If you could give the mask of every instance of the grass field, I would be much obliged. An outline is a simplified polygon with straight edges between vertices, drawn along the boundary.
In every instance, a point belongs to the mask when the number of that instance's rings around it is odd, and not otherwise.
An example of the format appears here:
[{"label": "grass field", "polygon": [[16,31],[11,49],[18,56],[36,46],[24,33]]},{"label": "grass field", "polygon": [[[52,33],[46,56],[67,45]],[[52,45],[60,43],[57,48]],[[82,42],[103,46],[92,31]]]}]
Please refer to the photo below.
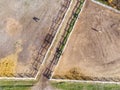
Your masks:
[{"label": "grass field", "polygon": [[33,80],[26,81],[22,81],[8,80],[0,80],[0,90],[30,90],[30,89],[33,85],[34,84],[38,81],[31,81]]},{"label": "grass field", "polygon": [[98,84],[84,83],[77,83],[63,82],[54,82],[50,83],[53,84],[51,85],[58,89],[63,90],[120,90],[120,85],[112,84],[100,84],[96,83]]},{"label": "grass field", "polygon": [[0,87],[5,86],[14,86],[12,85],[17,86],[31,86],[37,82],[38,81],[28,80],[29,81],[22,80],[24,81],[20,80],[21,81],[13,80],[0,80]]},{"label": "grass field", "polygon": [[0,86],[0,90],[30,90],[30,86],[2,86],[1,88]]}]

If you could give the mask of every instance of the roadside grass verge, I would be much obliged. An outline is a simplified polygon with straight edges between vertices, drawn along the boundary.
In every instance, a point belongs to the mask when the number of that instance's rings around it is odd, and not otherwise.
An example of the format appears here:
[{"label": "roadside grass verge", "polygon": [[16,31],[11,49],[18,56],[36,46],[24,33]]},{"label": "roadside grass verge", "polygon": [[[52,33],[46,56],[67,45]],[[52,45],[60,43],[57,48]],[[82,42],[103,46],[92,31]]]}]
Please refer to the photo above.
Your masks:
[{"label": "roadside grass verge", "polygon": [[30,80],[0,80],[0,86],[16,86],[14,85],[19,86],[19,85],[26,86],[31,86],[37,82],[38,81]]},{"label": "roadside grass verge", "polygon": [[120,85],[116,84],[105,84],[93,83],[95,84],[91,83],[79,83],[75,82],[77,83],[73,82],[75,83],[71,82],[51,82],[51,85],[56,88],[62,90],[120,90]]},{"label": "roadside grass verge", "polygon": [[38,81],[30,80],[0,80],[0,90],[30,90],[30,88]]},{"label": "roadside grass verge", "polygon": [[0,86],[0,90],[30,90],[31,87],[29,86],[2,86],[1,88]]}]

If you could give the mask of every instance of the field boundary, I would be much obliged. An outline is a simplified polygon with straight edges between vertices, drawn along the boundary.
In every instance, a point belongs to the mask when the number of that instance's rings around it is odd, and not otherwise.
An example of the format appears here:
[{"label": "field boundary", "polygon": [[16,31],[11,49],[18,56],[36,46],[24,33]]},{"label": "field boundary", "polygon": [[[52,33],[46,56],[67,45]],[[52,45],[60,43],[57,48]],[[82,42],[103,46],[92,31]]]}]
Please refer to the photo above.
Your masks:
[{"label": "field boundary", "polygon": [[59,42],[54,55],[48,66],[44,72],[43,74],[46,78],[50,79],[52,76],[54,72],[54,70],[56,67],[56,65],[58,65],[60,59],[63,52],[68,41],[70,35],[72,31],[77,20],[79,15],[85,4],[86,0],[77,0],[77,2],[72,11],[72,13],[69,19],[68,20],[67,24],[64,30],[64,33],[61,38]]},{"label": "field boundary", "polygon": [[[60,30],[60,28],[61,28],[63,23],[65,19],[65,17],[67,14],[71,6],[72,2],[73,1],[69,0],[70,2],[69,8],[67,10],[67,12],[66,12],[64,17],[56,33],[51,45],[43,61],[42,66],[44,64],[49,53],[49,52],[53,45]],[[38,76],[40,72],[39,70],[35,78],[37,79]]]},{"label": "field boundary", "polygon": [[96,81],[84,80],[75,80],[63,79],[50,79],[50,81],[61,82],[72,82],[85,83],[95,83],[108,84],[120,84],[120,82],[115,82],[109,81],[111,82],[107,81]]},{"label": "field boundary", "polygon": [[[79,17],[83,10],[86,2],[88,0],[84,0],[84,2],[81,10],[79,14],[78,13],[78,18],[77,18],[72,30],[69,36],[64,48],[62,53],[64,53],[65,50],[68,44],[68,42],[70,38],[70,37],[72,34],[74,30],[75,26],[78,21],[78,19],[81,17]],[[50,78],[51,79],[52,79],[54,72],[53,72]],[[59,64],[59,60],[58,63],[55,68],[57,68]],[[61,59],[61,58],[62,57],[58,58]]]}]

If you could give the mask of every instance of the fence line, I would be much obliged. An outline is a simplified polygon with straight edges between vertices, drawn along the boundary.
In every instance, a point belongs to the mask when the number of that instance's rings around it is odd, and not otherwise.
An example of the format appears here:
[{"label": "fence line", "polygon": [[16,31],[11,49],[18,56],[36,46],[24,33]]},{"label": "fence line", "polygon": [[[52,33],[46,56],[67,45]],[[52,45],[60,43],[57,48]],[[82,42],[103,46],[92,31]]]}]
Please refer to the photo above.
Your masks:
[{"label": "fence line", "polygon": [[72,15],[70,17],[64,30],[64,34],[62,36],[62,38],[61,38],[57,48],[56,47],[56,51],[54,55],[52,60],[51,60],[43,74],[45,77],[49,79],[51,76],[54,69],[57,64],[62,53],[65,45],[68,39],[69,35],[72,30],[75,23],[81,10],[82,6],[84,2],[84,0],[77,0],[77,2],[72,12]]},{"label": "fence line", "polygon": [[43,43],[39,49],[36,56],[37,56],[32,63],[31,67],[31,71],[29,73],[23,74],[18,74],[17,78],[18,77],[35,77],[36,76],[39,69],[41,65],[42,64],[46,54],[53,40],[53,39],[55,36],[60,24],[61,24],[62,21],[64,17],[68,7],[69,7],[70,1],[71,0],[64,0],[64,3],[58,13],[56,17],[53,19],[52,24],[50,27],[49,31],[45,38]]}]

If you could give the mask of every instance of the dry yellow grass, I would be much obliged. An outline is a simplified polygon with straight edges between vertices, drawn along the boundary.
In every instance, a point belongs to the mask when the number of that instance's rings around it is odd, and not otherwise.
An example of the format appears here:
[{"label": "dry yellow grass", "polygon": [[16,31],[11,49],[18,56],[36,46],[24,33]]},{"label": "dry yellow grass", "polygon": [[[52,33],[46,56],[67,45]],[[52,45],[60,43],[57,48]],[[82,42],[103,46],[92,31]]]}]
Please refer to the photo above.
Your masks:
[{"label": "dry yellow grass", "polygon": [[112,3],[113,0],[108,0],[109,3]]},{"label": "dry yellow grass", "polygon": [[12,54],[6,57],[1,59],[0,64],[0,76],[10,76],[15,74],[15,69],[17,62],[17,54]]},{"label": "dry yellow grass", "polygon": [[23,51],[22,50],[21,43],[23,42],[19,41],[18,42],[17,44],[16,42],[16,49],[15,53],[12,54],[5,57],[1,59],[0,60],[0,76],[11,76],[15,75],[17,62],[19,52]]}]

